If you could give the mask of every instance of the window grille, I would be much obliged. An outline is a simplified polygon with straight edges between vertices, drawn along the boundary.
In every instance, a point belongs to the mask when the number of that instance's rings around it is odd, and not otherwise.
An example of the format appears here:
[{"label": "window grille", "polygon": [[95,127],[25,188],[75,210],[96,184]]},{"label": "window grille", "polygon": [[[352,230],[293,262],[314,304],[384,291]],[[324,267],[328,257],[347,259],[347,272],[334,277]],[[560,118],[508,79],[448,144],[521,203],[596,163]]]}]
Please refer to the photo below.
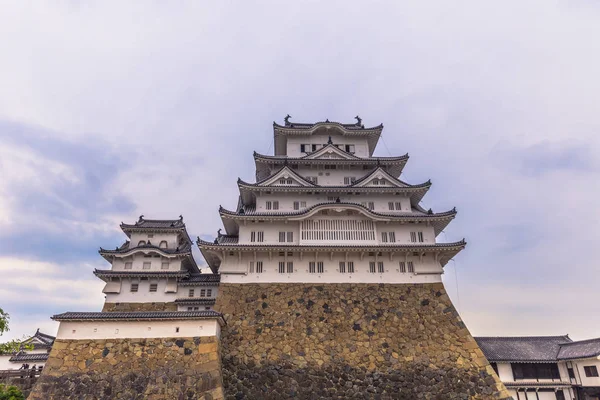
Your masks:
[{"label": "window grille", "polygon": [[189,289],[188,293],[188,297],[194,297],[194,289]]},{"label": "window grille", "polygon": [[396,232],[389,232],[388,237],[389,235],[389,242],[394,243],[396,242],[395,233]]},{"label": "window grille", "polygon": [[153,284],[150,284],[149,288],[149,292],[157,292],[157,286],[159,286],[155,283],[151,283]]},{"label": "window grille", "polygon": [[137,283],[132,283],[130,287],[130,292],[138,292],[139,284]]},{"label": "window grille", "polygon": [[347,267],[348,273],[352,273],[356,272],[354,270],[354,262],[347,262]]},{"label": "window grille", "polygon": [[281,261],[280,260],[279,265],[278,272],[282,274],[285,273],[285,262]]},{"label": "window grille", "polygon": [[376,241],[374,221],[364,220],[321,219],[315,219],[313,220],[305,220],[301,221],[301,239],[304,241]]},{"label": "window grille", "polygon": [[374,262],[370,262],[369,265],[369,272],[371,273],[375,273],[376,271],[376,263]]},{"label": "window grille", "polygon": [[418,232],[418,241],[420,242],[424,242],[423,232]]},{"label": "window grille", "polygon": [[257,241],[260,242],[264,242],[264,232],[262,231],[258,231],[257,234]]},{"label": "window grille", "polygon": [[322,262],[317,262],[317,273],[321,273],[320,274],[324,273],[324,263]]},{"label": "window grille", "polygon": [[294,271],[293,266],[293,262],[287,262],[287,273],[290,274],[288,273],[293,273]]},{"label": "window grille", "polygon": [[250,262],[249,263],[249,273],[254,273],[254,262],[252,261]]},{"label": "window grille", "polygon": [[132,269],[132,262],[126,262],[125,265],[124,269],[128,270]]},{"label": "window grille", "polygon": [[212,297],[212,289],[207,289],[207,294],[206,292],[207,297]]},{"label": "window grille", "polygon": [[206,289],[201,289],[200,292],[200,297],[206,297]]},{"label": "window grille", "polygon": [[256,273],[263,273],[263,262],[261,261],[257,261],[256,264]]},{"label": "window grille", "polygon": [[414,243],[416,242],[416,232],[410,232],[410,241]]},{"label": "window grille", "polygon": [[584,366],[584,370],[586,377],[598,377],[599,375],[598,370],[596,366]]},{"label": "window grille", "polygon": [[412,261],[408,261],[410,262],[407,262],[408,270],[409,273],[414,273],[414,265]]},{"label": "window grille", "polygon": [[266,208],[267,210],[271,210],[272,208],[272,202],[270,201],[266,201]]},{"label": "window grille", "polygon": [[345,145],[345,148],[346,152],[353,154],[355,153],[355,145]]},{"label": "window grille", "polygon": [[280,178],[279,183],[283,185],[287,184],[286,183],[286,179],[284,178]]},{"label": "window grille", "polygon": [[395,209],[397,210],[401,210],[401,202],[395,202],[394,205],[395,205]]},{"label": "window grille", "polygon": [[394,210],[394,202],[388,202],[388,206],[389,210]]},{"label": "window grille", "polygon": [[312,274],[316,273],[316,262],[309,262],[309,273],[313,273]]},{"label": "window grille", "polygon": [[346,271],[346,266],[345,262],[339,262],[339,272],[341,273],[345,273]]},{"label": "window grille", "polygon": [[399,272],[402,273],[406,273],[406,263],[402,261],[400,262],[399,263]]},{"label": "window grille", "polygon": [[368,202],[368,207],[370,210],[374,210],[374,202]]},{"label": "window grille", "polygon": [[273,210],[278,210],[279,208],[279,201],[273,201]]},{"label": "window grille", "polygon": [[287,184],[289,185],[293,184],[293,180],[290,178],[287,179]]},{"label": "window grille", "polygon": [[286,238],[286,233],[284,232],[279,232],[279,241],[280,243],[285,242]]},{"label": "window grille", "polygon": [[168,270],[170,265],[168,262],[163,262],[161,265],[161,269],[164,270]]},{"label": "window grille", "polygon": [[255,242],[256,240],[256,231],[252,231],[250,236],[250,240],[251,242]]},{"label": "window grille", "polygon": [[388,241],[388,233],[386,232],[381,232],[382,239],[382,243],[387,243]]},{"label": "window grille", "polygon": [[384,263],[382,262],[378,262],[378,271],[379,273],[383,273],[385,272],[384,267]]},{"label": "window grille", "polygon": [[287,242],[293,242],[293,232],[287,232]]},{"label": "window grille", "polygon": [[295,210],[299,210],[300,208],[300,202],[296,201],[294,201],[293,204],[293,209]]},{"label": "window grille", "polygon": [[386,184],[386,180],[384,179],[380,179],[379,183],[380,185],[384,185]]}]

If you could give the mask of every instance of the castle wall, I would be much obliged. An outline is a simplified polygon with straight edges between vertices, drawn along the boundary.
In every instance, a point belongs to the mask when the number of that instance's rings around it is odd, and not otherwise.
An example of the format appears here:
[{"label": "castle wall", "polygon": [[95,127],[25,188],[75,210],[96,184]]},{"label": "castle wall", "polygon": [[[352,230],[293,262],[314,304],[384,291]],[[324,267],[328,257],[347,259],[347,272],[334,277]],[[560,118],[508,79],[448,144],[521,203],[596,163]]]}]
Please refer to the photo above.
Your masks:
[{"label": "castle wall", "polygon": [[105,312],[124,312],[147,311],[177,311],[177,305],[174,301],[176,297],[170,302],[154,302],[150,303],[128,302],[120,302],[116,303],[110,302],[105,302],[102,311]]},{"label": "castle wall", "polygon": [[223,329],[221,338],[224,386],[227,398],[266,399],[286,399],[294,396],[304,399],[330,398],[431,399],[504,399],[510,397],[455,310],[441,283],[392,285],[388,284],[238,284],[222,283],[215,310],[224,313],[228,324]]},{"label": "castle wall", "polygon": [[122,399],[173,400],[194,399],[217,400],[223,399],[220,366],[219,345],[217,337],[202,337],[135,339],[75,340],[56,339],[44,371],[29,398],[31,400],[105,400]]}]

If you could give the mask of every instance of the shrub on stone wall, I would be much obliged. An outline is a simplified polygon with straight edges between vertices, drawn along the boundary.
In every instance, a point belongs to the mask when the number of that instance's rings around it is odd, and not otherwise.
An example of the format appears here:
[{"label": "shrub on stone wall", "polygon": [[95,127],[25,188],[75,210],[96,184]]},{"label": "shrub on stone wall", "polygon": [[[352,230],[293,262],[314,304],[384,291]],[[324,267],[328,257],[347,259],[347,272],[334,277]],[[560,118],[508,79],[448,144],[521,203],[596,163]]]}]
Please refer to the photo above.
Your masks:
[{"label": "shrub on stone wall", "polygon": [[0,384],[0,400],[25,400],[25,398],[23,394],[20,389],[15,386],[7,386],[3,384]]}]

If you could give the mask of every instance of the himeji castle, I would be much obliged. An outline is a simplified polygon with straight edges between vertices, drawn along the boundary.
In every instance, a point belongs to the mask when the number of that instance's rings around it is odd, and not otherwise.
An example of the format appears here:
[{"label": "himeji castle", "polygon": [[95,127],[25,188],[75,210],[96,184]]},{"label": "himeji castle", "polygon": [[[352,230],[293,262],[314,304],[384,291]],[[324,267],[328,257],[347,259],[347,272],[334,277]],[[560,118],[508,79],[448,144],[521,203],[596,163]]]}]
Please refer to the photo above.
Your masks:
[{"label": "himeji castle", "polygon": [[254,154],[256,169],[256,183],[237,180],[240,194],[236,209],[219,208],[225,232],[218,235],[214,242],[199,240],[198,245],[213,272],[219,273],[223,282],[232,283],[266,282],[391,283],[440,283],[444,265],[466,246],[464,240],[450,243],[437,243],[437,237],[456,215],[456,209],[437,213],[420,205],[421,200],[431,186],[431,181],[412,185],[399,178],[408,160],[408,155],[392,157],[373,157],[374,152],[383,130],[383,124],[366,129],[359,117],[354,125],[326,121],[319,123],[291,123],[287,117],[284,125],[274,124],[274,155]]}]

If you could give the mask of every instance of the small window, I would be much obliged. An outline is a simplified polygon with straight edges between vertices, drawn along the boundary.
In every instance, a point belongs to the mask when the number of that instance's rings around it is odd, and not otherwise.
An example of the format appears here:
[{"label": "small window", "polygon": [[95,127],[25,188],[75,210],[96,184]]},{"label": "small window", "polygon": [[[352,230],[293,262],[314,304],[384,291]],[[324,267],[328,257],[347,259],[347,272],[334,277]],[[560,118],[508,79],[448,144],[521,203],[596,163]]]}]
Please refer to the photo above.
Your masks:
[{"label": "small window", "polygon": [[410,241],[414,243],[416,242],[416,232],[410,232]]},{"label": "small window", "polygon": [[263,273],[263,262],[261,261],[257,261],[256,264],[256,273]]},{"label": "small window", "polygon": [[284,232],[279,232],[279,241],[280,243],[285,242],[286,237],[286,233]]},{"label": "small window", "polygon": [[300,144],[300,152],[304,153],[308,152],[307,149],[307,145],[303,144]]},{"label": "small window", "polygon": [[256,242],[256,232],[254,231],[252,231],[250,237],[250,242]]},{"label": "small window", "polygon": [[313,152],[317,150],[318,146],[317,144],[312,144],[311,147]]},{"label": "small window", "polygon": [[188,297],[194,297],[194,294],[195,290],[193,289],[189,289],[188,292]]},{"label": "small window", "polygon": [[157,283],[154,283],[150,284],[149,288],[149,292],[157,292],[158,283],[157,285]]},{"label": "small window", "polygon": [[300,202],[298,201],[294,201],[293,204],[293,209],[295,210],[299,210],[300,208]]},{"label": "small window", "polygon": [[314,184],[318,184],[318,177],[316,176],[308,176],[307,175],[306,180],[313,183]]},{"label": "small window", "polygon": [[264,233],[263,231],[259,231],[258,233],[257,231],[257,241],[260,242],[264,242]]},{"label": "small window", "polygon": [[207,289],[206,296],[208,297],[212,297],[212,289]]},{"label": "small window", "polygon": [[370,262],[369,265],[369,272],[371,273],[375,273],[376,271],[376,263],[374,262]]},{"label": "small window", "polygon": [[368,202],[368,207],[370,210],[374,210],[374,202]]},{"label": "small window", "polygon": [[280,260],[278,267],[278,272],[282,274],[285,273],[285,262],[281,261]]},{"label": "small window", "polygon": [[168,247],[167,241],[164,241],[164,240],[160,242],[159,247],[160,248],[165,249],[169,248]]},{"label": "small window", "polygon": [[388,206],[389,210],[394,210],[394,202],[388,202]]},{"label": "small window", "polygon": [[250,262],[249,263],[249,273],[254,273],[254,262],[252,261]]},{"label": "small window", "polygon": [[342,273],[346,273],[346,263],[344,262],[339,262],[339,272]]},{"label": "small window", "polygon": [[595,366],[584,366],[584,370],[586,377],[597,377],[599,376],[597,367]]},{"label": "small window", "polygon": [[168,270],[170,265],[170,263],[168,262],[163,262],[161,265],[161,269],[164,270]]},{"label": "small window", "polygon": [[375,185],[379,185],[379,180],[377,179],[373,179],[372,184]]},{"label": "small window", "polygon": [[407,262],[408,270],[409,273],[414,273],[414,265],[412,261],[408,261],[410,262]]},{"label": "small window", "polygon": [[187,311],[193,311],[193,307],[189,306],[191,307],[187,307]]},{"label": "small window", "polygon": [[293,263],[294,262],[287,262],[287,273],[289,274],[294,272]]},{"label": "small window", "polygon": [[402,273],[406,273],[406,263],[402,261],[400,262],[399,263],[399,272]]},{"label": "small window", "polygon": [[321,274],[324,273],[324,263],[322,262],[317,262],[317,273]]},{"label": "small window", "polygon": [[266,201],[266,208],[267,210],[271,210],[272,208],[272,202],[270,201]]},{"label": "small window", "polygon": [[146,245],[146,242],[144,240],[140,240],[142,241],[139,241],[138,246],[142,246]]},{"label": "small window", "polygon": [[180,328],[178,327],[176,327],[175,330],[176,333],[179,333],[180,332]]},{"label": "small window", "polygon": [[388,241],[388,234],[387,232],[383,232],[381,233],[382,239],[382,243],[387,243]]},{"label": "small window", "polygon": [[128,270],[132,269],[132,262],[126,262],[124,267],[127,271]]},{"label": "small window", "polygon": [[290,178],[287,179],[287,184],[289,185],[293,184],[293,180]]},{"label": "small window", "polygon": [[383,273],[385,272],[384,267],[384,263],[382,262],[378,262],[378,271],[379,273]]},{"label": "small window", "polygon": [[346,185],[350,185],[355,183],[356,179],[355,177],[344,177],[344,184]]},{"label": "small window", "polygon": [[301,201],[300,203],[300,207],[302,208],[306,208],[306,201]]},{"label": "small window", "polygon": [[571,379],[575,379],[574,369],[569,367],[568,369],[567,367],[569,378]]},{"label": "small window", "polygon": [[151,268],[151,262],[144,262],[143,265],[143,269],[146,270],[150,270]]},{"label": "small window", "polygon": [[130,290],[130,292],[138,292],[139,284],[137,283],[131,283]]},{"label": "small window", "polygon": [[279,201],[273,201],[273,210],[278,210],[279,208]]},{"label": "small window", "polygon": [[349,153],[354,154],[355,152],[355,145],[345,145],[345,151]]},{"label": "small window", "polygon": [[201,289],[200,292],[200,297],[206,297],[206,289]]},{"label": "small window", "polygon": [[283,185],[287,184],[286,183],[286,179],[284,178],[280,178],[279,183]]},{"label": "small window", "polygon": [[386,180],[384,179],[380,179],[379,183],[380,185],[384,185],[386,184]]},{"label": "small window", "polygon": [[420,242],[424,242],[423,232],[418,232],[418,241]]},{"label": "small window", "polygon": [[347,266],[348,273],[353,273],[355,272],[354,267],[354,262],[349,262],[348,261]]},{"label": "small window", "polygon": [[316,262],[309,262],[309,273],[314,273],[312,274],[316,273]]},{"label": "small window", "polygon": [[389,242],[394,243],[396,242],[395,236],[395,232],[389,232],[388,237],[389,235]]},{"label": "small window", "polygon": [[193,308],[194,311],[199,311],[199,306],[196,306],[194,307]]},{"label": "small window", "polygon": [[401,202],[395,202],[394,205],[395,205],[395,209],[397,210],[401,210]]},{"label": "small window", "polygon": [[287,242],[293,242],[293,232],[287,232]]}]

